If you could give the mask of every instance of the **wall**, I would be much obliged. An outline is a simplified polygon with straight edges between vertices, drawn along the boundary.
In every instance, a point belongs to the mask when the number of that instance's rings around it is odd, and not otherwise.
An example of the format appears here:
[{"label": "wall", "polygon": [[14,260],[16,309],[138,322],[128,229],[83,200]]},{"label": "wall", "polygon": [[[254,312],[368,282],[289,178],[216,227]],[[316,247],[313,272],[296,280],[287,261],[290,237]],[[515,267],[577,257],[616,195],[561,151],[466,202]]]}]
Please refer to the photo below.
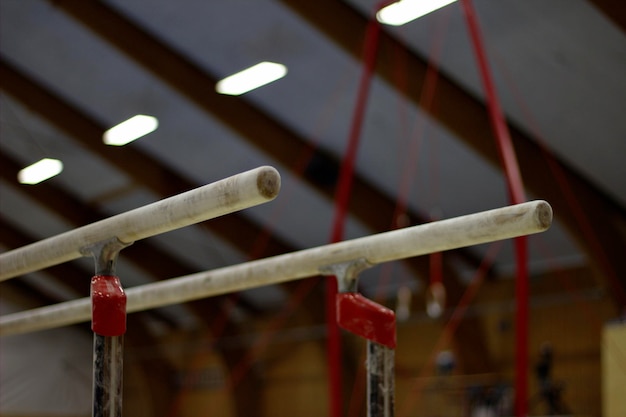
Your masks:
[{"label": "wall", "polygon": [[602,385],[602,400],[603,416],[608,417],[622,417],[626,409],[626,397],[625,393],[626,381],[626,322],[623,321],[619,323],[614,323],[606,325],[603,330],[602,347],[602,368],[603,372]]}]

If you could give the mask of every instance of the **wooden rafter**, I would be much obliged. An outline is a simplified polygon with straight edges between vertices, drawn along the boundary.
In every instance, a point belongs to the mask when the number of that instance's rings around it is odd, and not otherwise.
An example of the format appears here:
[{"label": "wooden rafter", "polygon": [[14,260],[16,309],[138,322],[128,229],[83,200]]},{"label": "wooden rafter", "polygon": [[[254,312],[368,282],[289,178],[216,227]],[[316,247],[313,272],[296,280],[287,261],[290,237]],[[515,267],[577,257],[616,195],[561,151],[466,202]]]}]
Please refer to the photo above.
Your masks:
[{"label": "wooden rafter", "polygon": [[[243,98],[218,94],[215,90],[217,78],[125,16],[99,1],[83,2],[56,0],[53,4],[72,16],[186,97],[201,109],[218,119],[254,146],[288,169],[293,169],[294,160],[310,157],[314,161],[321,161],[329,172],[339,172],[339,162],[337,158],[313,145],[306,139],[274,118],[264,110]],[[350,212],[374,231],[385,231],[389,229],[395,210],[395,202],[381,191],[356,174],[353,184]],[[329,198],[334,198],[334,187],[330,187],[306,171],[304,173],[294,172],[300,178]],[[459,257],[475,267],[480,262],[472,253],[465,250],[456,250]],[[408,212],[410,224],[419,224],[428,221],[428,217],[419,213]]]}]

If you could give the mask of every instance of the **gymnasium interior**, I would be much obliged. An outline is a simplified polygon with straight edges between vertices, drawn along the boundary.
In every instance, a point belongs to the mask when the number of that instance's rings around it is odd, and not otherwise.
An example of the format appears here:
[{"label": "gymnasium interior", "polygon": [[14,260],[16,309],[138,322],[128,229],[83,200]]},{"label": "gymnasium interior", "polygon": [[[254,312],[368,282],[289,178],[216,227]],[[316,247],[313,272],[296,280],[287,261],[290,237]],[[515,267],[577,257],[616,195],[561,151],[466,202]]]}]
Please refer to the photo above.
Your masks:
[{"label": "gymnasium interior", "polygon": [[[0,0],[0,414],[4,417],[98,417],[110,397],[120,402],[110,416],[157,417],[454,417],[549,416],[626,417],[626,3],[619,0],[448,0],[422,16],[410,18],[409,3],[424,5],[426,0],[379,1],[373,0]],[[413,242],[408,255],[376,263],[368,252],[343,262],[318,260],[313,273],[246,287],[127,313],[123,335],[99,335],[90,319],[9,334],[10,319],[90,300],[99,263],[80,244],[73,258],[6,275],[14,253],[103,221],[259,169],[272,176],[275,192],[260,204],[241,207],[136,241],[125,242],[112,261],[131,307],[133,290],[207,273],[232,270],[276,257],[280,274],[296,255],[381,235],[424,230],[452,219],[538,201],[550,208],[551,224],[540,232],[460,244],[475,236],[460,229]],[[119,395],[95,390],[98,339],[120,346]],[[260,65],[275,71],[272,79],[246,90],[229,90],[228,79]],[[114,144],[112,128],[128,120],[144,120],[150,126],[131,141]],[[383,316],[342,319],[340,298],[356,294],[363,308],[382,312]],[[384,387],[374,395],[372,351],[379,348],[394,359],[384,365]],[[25,169],[43,160],[57,169],[51,177],[28,182]],[[383,346],[377,330],[382,319],[393,323]],[[228,205],[240,196],[237,190],[222,193],[216,204]],[[49,253],[64,250],[52,242]]]}]

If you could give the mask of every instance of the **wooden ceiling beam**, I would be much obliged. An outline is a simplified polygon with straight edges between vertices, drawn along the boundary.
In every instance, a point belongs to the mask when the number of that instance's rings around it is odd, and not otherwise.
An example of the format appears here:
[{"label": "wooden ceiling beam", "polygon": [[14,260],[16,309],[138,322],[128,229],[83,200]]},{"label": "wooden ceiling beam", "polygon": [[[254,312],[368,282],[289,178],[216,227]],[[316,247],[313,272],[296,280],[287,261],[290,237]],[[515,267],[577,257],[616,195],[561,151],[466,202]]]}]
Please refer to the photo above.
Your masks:
[{"label": "wooden ceiling beam", "polygon": [[[509,123],[510,131],[526,187],[538,197],[547,200],[553,207],[556,218],[562,222],[590,259],[603,273],[618,305],[626,305],[626,264],[623,260],[626,237],[622,232],[626,217],[626,210],[571,168],[554,157],[548,150],[519,129]],[[444,74],[439,74],[432,108],[424,110],[461,140],[494,166],[501,170],[500,159],[484,105]],[[362,60],[362,47],[368,20],[344,2],[329,0],[310,1],[304,0],[280,0],[333,41],[345,52],[357,60]],[[428,63],[396,39],[383,30],[379,36],[376,74],[418,106],[428,67]],[[399,60],[407,64],[407,72],[411,74],[406,86],[398,87],[395,83],[394,63]]]},{"label": "wooden ceiling beam", "polygon": [[[198,187],[139,150],[127,147],[121,153],[118,148],[102,146],[101,137],[105,128],[93,119],[51,92],[31,78],[25,75],[0,56],[0,88],[24,104],[33,111],[76,140],[88,150],[112,163],[122,172],[161,197],[166,197]],[[256,253],[257,257],[276,255],[294,251],[296,249],[274,236],[268,235],[266,231],[239,213],[234,213],[201,223],[203,227],[221,237],[245,254]],[[152,249],[138,249],[139,246],[145,246],[145,241],[141,245],[131,245],[121,253],[128,255],[137,250],[137,257],[149,259],[141,263],[152,269],[152,273],[159,278],[186,275],[188,268],[174,265],[170,262],[168,268],[155,262]],[[59,199],[51,198],[61,190],[55,189],[51,191],[42,191],[39,195],[45,204],[50,204],[56,207],[60,213],[73,213],[77,216],[82,216],[83,224],[90,218],[103,216],[100,214],[79,214],[78,202],[70,207],[70,197],[65,193],[65,198]],[[15,164],[11,166],[6,159],[7,163],[1,170],[11,182],[14,178]],[[314,295],[313,299],[307,298],[306,304],[321,310],[315,317],[323,317],[322,307]],[[258,238],[265,235],[265,249],[257,254],[254,245]],[[295,282],[282,285],[289,293],[299,283]],[[49,188],[47,184],[39,184],[38,188],[45,190]],[[169,259],[166,255],[161,259]]]},{"label": "wooden ceiling beam", "polygon": [[[316,147],[259,107],[249,102],[245,98],[219,94],[214,90],[218,79],[177,51],[170,47],[136,23],[100,1],[81,2],[62,0],[53,0],[53,4],[78,20],[187,98],[197,106],[222,122],[250,143],[286,168],[294,170],[294,161],[306,158],[323,165],[325,170],[333,175],[340,171],[340,162],[336,157]],[[365,180],[357,174],[353,182],[349,211],[375,232],[390,230],[395,211],[395,201]],[[330,188],[309,170],[293,173],[329,198],[334,200],[334,182]],[[481,263],[469,250],[455,250],[461,259],[476,267]],[[408,212],[409,224],[419,224],[430,221],[428,217],[416,212]]]},{"label": "wooden ceiling beam", "polygon": [[[160,197],[165,198],[200,186],[190,181],[167,167],[149,155],[131,147],[117,147],[105,146],[102,142],[102,134],[106,129],[104,125],[84,114],[77,108],[71,105],[19,70],[2,57],[0,61],[0,88],[24,104],[30,109],[73,138],[88,151],[106,160],[122,172]],[[234,213],[201,224],[235,246],[244,253],[250,253],[252,242],[241,237],[251,235],[258,237],[263,233],[263,229],[253,222],[239,213]],[[272,247],[281,253],[294,249],[286,244],[278,241],[273,237]],[[227,223],[226,234],[221,226],[217,231],[215,224]]]}]

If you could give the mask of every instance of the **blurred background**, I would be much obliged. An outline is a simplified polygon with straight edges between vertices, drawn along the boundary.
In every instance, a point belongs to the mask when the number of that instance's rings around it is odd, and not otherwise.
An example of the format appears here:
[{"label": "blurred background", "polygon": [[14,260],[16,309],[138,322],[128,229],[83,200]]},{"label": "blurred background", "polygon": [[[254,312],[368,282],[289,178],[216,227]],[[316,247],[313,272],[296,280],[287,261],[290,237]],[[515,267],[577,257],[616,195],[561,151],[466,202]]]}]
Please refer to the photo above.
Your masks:
[{"label": "blurred background", "polygon": [[[383,25],[376,46],[365,37],[378,5],[371,0],[218,0],[146,1],[0,0],[0,245],[6,251],[262,165],[272,165],[282,173],[282,191],[274,202],[142,241],[122,251],[117,273],[128,287],[330,243],[338,182],[352,126],[361,128],[344,240],[508,205],[507,187],[465,18],[459,1],[400,26]],[[612,0],[474,1],[488,57],[517,156],[527,199],[546,199],[554,208],[555,222],[549,231],[529,238],[529,415],[557,413],[542,390],[536,367],[543,359],[564,414],[607,417],[619,395],[608,395],[612,380],[626,376],[626,343],[619,320],[626,302],[626,165],[626,5]],[[300,281],[130,315],[125,353],[125,413],[138,416],[322,416],[328,410],[324,277]],[[515,257],[512,241],[497,245],[482,245],[378,266],[361,273],[359,292],[395,310],[401,304],[396,357],[397,411],[398,416],[511,415],[515,364]],[[91,333],[87,324],[0,339],[0,413],[5,416],[81,416],[90,414]],[[82,259],[0,283],[0,306],[4,314],[88,295],[93,261]],[[365,415],[363,341],[343,333],[344,415]],[[239,96],[216,92],[217,81],[261,62],[282,64],[283,77]],[[121,147],[104,144],[103,132],[136,115],[150,116],[157,129]],[[19,170],[45,158],[62,162],[62,172],[38,184],[19,183]],[[425,298],[431,283],[442,278],[447,296],[440,316],[427,315]],[[377,53],[369,92],[360,86],[366,52]],[[476,291],[459,323],[448,320],[468,287]],[[356,119],[358,104],[366,105],[362,123]],[[603,357],[617,360],[603,371]],[[431,272],[441,258],[441,275]]]}]

